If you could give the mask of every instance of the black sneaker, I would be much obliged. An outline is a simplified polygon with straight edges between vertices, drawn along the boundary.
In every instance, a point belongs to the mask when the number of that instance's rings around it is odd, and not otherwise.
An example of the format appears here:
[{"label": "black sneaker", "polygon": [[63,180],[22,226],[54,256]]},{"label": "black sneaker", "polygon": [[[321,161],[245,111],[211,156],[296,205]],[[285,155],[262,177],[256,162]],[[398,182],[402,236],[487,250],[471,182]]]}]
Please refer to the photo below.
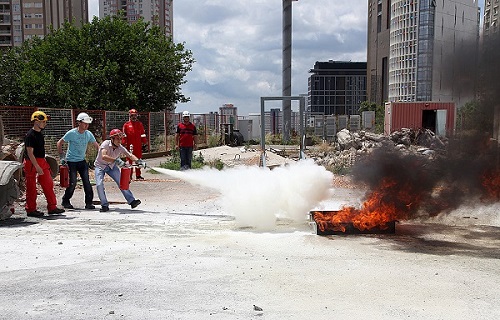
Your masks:
[{"label": "black sneaker", "polygon": [[97,208],[92,204],[87,204],[86,206],[85,204],[85,209],[90,209],[91,210]]},{"label": "black sneaker", "polygon": [[101,206],[100,212],[105,212],[109,211],[109,207],[107,206]]},{"label": "black sneaker", "polygon": [[63,202],[62,205],[64,208],[69,209],[74,209],[73,205],[71,203],[67,202]]},{"label": "black sneaker", "polygon": [[57,215],[61,214],[65,212],[65,210],[61,208],[56,208],[47,212],[49,213],[47,214],[52,215]]},{"label": "black sneaker", "polygon": [[37,218],[45,216],[44,215],[44,213],[37,210],[33,210],[35,211],[27,212],[27,216],[30,217],[37,217]]},{"label": "black sneaker", "polygon": [[143,180],[145,179],[141,176],[137,176],[136,179],[137,180]]},{"label": "black sneaker", "polygon": [[136,208],[140,203],[141,205],[141,201],[137,199],[133,200],[130,204],[131,208]]}]

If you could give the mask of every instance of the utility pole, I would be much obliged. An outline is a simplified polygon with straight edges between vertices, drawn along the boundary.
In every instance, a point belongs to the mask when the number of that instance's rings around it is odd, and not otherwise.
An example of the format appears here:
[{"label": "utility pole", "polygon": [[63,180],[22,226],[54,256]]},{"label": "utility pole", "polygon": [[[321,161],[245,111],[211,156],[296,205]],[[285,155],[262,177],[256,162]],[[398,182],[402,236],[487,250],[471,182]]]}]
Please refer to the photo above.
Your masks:
[{"label": "utility pole", "polygon": [[[282,96],[287,97],[291,96],[291,66],[292,44],[292,1],[299,1],[297,0],[283,0],[283,15],[282,20],[283,26],[282,69]],[[285,98],[282,102],[282,107],[283,119],[282,123],[283,127],[283,142],[290,142],[291,122],[291,100]]]}]

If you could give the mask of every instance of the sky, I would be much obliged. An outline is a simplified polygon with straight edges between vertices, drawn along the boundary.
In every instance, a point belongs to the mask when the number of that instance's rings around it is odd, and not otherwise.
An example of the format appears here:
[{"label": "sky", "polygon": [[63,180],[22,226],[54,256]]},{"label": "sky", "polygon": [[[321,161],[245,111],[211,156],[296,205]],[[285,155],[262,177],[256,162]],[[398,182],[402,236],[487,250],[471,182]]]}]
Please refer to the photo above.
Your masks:
[{"label": "sky", "polygon": [[[191,50],[196,61],[186,78],[187,83],[182,86],[182,92],[191,102],[177,104],[177,111],[187,110],[194,114],[218,110],[224,104],[229,103],[238,108],[238,114],[260,113],[260,96],[282,96],[282,0],[174,0],[174,42],[185,44],[186,49]],[[345,61],[366,61],[367,0],[352,0],[347,2],[334,0],[301,0],[293,2],[292,33],[292,95],[307,94],[307,80],[316,61],[340,60]],[[90,21],[94,15],[98,17],[98,0],[89,0]],[[270,102],[265,106],[267,110],[278,102]],[[295,101],[291,108],[296,111],[298,105]]]},{"label": "sky", "polygon": [[[282,0],[174,0],[174,43],[184,43],[186,49],[192,51],[195,62],[191,71],[186,76],[187,83],[182,86],[182,92],[191,102],[177,104],[176,111],[187,110],[194,114],[216,111],[224,104],[232,104],[238,108],[238,115],[247,115],[251,113],[260,113],[260,96],[282,96]],[[307,94],[307,80],[316,61],[366,61],[367,25],[367,0],[300,0],[293,2],[292,33],[292,84],[291,95]],[[98,16],[98,0],[89,0],[90,16]],[[280,102],[268,102],[265,110],[281,106]],[[292,110],[297,111],[298,103],[293,101]]]}]

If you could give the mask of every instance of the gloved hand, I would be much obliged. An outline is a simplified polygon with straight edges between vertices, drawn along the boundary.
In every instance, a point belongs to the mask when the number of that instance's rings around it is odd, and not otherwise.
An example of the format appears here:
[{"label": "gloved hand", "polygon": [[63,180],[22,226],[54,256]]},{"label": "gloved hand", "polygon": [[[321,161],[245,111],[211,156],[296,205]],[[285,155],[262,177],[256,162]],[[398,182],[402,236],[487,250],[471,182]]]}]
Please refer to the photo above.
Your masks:
[{"label": "gloved hand", "polygon": [[120,158],[119,157],[115,159],[114,163],[120,168],[123,168],[121,167],[125,166],[125,162]]},{"label": "gloved hand", "polygon": [[136,162],[136,163],[139,167],[146,168],[147,166],[146,162],[144,160],[140,159],[139,158]]},{"label": "gloved hand", "polygon": [[66,154],[62,153],[59,155],[60,159],[60,163],[61,165],[65,165],[67,164],[66,160],[65,155]]}]

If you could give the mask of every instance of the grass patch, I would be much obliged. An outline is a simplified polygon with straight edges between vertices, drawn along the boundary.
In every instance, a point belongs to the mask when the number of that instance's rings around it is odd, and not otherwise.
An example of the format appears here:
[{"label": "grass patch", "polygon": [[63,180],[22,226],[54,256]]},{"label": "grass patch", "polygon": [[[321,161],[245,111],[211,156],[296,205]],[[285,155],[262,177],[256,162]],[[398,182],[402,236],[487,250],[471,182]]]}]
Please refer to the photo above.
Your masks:
[{"label": "grass patch", "polygon": [[[219,159],[217,159],[212,161],[206,162],[201,152],[197,154],[193,151],[193,157],[191,165],[192,169],[200,169],[207,166],[221,170],[224,166],[223,162]],[[180,156],[178,152],[174,152],[172,157],[166,162],[160,163],[160,167],[165,169],[174,170],[180,170]]]}]

